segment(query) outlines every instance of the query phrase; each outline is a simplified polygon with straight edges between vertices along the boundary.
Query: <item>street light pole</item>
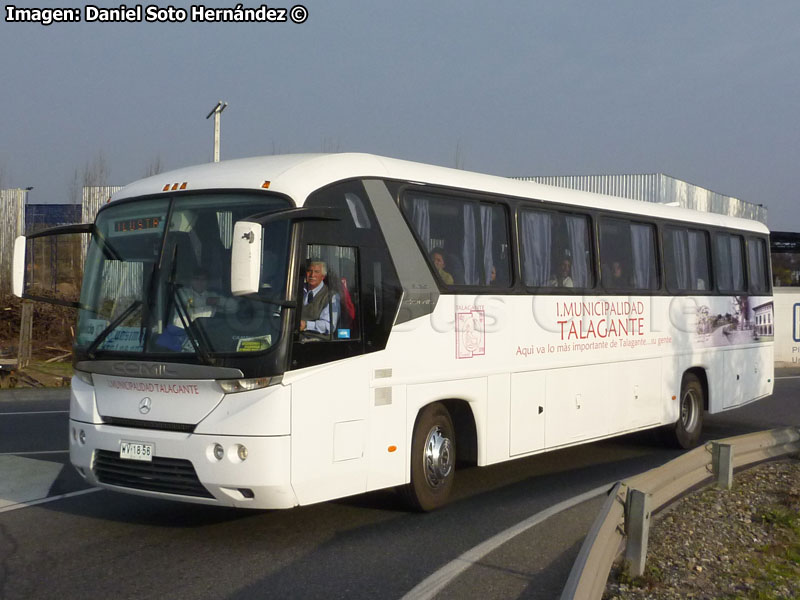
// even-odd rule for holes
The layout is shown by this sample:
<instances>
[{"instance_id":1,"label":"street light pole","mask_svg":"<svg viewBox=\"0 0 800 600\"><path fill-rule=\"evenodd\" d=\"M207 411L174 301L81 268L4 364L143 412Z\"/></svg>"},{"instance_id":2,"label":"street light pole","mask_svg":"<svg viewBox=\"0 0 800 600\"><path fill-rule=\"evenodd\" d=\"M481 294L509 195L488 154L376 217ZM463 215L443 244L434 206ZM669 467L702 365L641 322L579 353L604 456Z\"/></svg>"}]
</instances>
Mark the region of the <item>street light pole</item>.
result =
<instances>
[{"instance_id":1,"label":"street light pole","mask_svg":"<svg viewBox=\"0 0 800 600\"><path fill-rule=\"evenodd\" d=\"M29 186L23 189L22 204L17 216L17 229L18 235L26 235L26 226L25 217L26 207L28 203L28 197L30 192L34 189L33 186Z\"/></svg>"},{"instance_id":2,"label":"street light pole","mask_svg":"<svg viewBox=\"0 0 800 600\"><path fill-rule=\"evenodd\" d=\"M21 304L20 327L18 344L17 369L22 370L28 366L31 360L32 350L33 300L24 299ZM23 193L22 200L17 217L17 235L26 235L26 230L25 213L29 194L34 186L29 186L23 189ZM33 251L34 245L32 244L31 260L32 270L35 263L35 255ZM32 278L35 272L31 270L30 275Z\"/></svg>"},{"instance_id":3,"label":"street light pole","mask_svg":"<svg viewBox=\"0 0 800 600\"><path fill-rule=\"evenodd\" d=\"M214 115L214 162L219 162L220 158L220 116L222 112L227 106L227 102L219 101L212 111L207 115L206 119L207 119Z\"/></svg>"}]
</instances>

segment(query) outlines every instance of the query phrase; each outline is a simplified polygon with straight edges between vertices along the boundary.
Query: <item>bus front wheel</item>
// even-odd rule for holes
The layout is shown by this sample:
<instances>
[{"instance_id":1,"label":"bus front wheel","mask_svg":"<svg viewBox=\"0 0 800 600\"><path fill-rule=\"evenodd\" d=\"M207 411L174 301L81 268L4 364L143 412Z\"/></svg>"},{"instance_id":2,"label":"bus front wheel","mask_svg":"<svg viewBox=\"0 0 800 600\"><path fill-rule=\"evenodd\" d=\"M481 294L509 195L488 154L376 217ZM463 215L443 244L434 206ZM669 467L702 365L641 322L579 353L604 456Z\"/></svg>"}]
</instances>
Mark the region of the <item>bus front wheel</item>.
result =
<instances>
[{"instance_id":1,"label":"bus front wheel","mask_svg":"<svg viewBox=\"0 0 800 600\"><path fill-rule=\"evenodd\" d=\"M456 451L454 429L451 417L446 407L438 402L424 407L416 421L412 439L410 483L401 488L401 493L412 508L423 511L430 511L440 507L447 503L453 485L456 456Z\"/></svg>"},{"instance_id":2,"label":"bus front wheel","mask_svg":"<svg viewBox=\"0 0 800 600\"><path fill-rule=\"evenodd\" d=\"M697 376L691 373L686 373L683 378L679 401L679 415L677 421L667 429L668 438L672 445L686 449L695 448L699 442L703 424L704 404L704 394L703 387Z\"/></svg>"}]
</instances>

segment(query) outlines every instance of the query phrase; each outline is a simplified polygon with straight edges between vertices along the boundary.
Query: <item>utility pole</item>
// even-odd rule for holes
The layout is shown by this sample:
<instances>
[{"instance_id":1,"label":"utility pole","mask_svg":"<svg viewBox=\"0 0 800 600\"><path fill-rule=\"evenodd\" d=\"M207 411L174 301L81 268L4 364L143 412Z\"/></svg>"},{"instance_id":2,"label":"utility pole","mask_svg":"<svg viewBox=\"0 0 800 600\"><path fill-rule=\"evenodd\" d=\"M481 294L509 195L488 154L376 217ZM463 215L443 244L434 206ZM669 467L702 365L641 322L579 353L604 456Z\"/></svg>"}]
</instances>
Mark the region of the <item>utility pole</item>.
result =
<instances>
[{"instance_id":1,"label":"utility pole","mask_svg":"<svg viewBox=\"0 0 800 600\"><path fill-rule=\"evenodd\" d=\"M227 106L227 102L219 101L206 118L207 119L214 115L214 162L219 162L220 158L220 115Z\"/></svg>"}]
</instances>

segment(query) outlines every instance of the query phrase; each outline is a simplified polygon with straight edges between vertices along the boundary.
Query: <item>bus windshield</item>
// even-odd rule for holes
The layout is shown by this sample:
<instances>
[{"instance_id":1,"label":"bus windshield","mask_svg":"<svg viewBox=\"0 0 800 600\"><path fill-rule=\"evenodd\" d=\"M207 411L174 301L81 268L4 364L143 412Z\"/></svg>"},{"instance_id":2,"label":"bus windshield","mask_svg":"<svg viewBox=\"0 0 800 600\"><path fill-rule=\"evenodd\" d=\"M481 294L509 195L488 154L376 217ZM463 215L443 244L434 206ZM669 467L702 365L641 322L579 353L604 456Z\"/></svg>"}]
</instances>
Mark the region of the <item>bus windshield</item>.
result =
<instances>
[{"instance_id":1,"label":"bus windshield","mask_svg":"<svg viewBox=\"0 0 800 600\"><path fill-rule=\"evenodd\" d=\"M246 297L234 297L230 290L230 266L233 225L237 221L254 214L291 208L287 200L262 194L230 193L204 194L126 202L110 206L99 212L86 257L75 350L91 358L98 354L195 355L206 364L211 356L264 351L275 345L280 332L289 248L289 221L272 223L265 227L263 238L263 263L259 294Z\"/></svg>"}]
</instances>

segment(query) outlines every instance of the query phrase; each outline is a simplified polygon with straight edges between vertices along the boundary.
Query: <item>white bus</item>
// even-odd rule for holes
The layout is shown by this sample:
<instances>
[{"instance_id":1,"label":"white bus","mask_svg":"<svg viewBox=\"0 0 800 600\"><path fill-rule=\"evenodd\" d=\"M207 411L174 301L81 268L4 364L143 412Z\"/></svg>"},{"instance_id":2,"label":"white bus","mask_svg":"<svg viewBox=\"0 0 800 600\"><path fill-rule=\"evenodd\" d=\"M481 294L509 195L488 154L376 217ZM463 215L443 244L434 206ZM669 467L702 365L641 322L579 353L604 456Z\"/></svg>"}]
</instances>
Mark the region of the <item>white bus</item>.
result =
<instances>
[{"instance_id":1,"label":"white bus","mask_svg":"<svg viewBox=\"0 0 800 600\"><path fill-rule=\"evenodd\" d=\"M772 271L774 288L775 326L774 358L777 367L796 367L800 362L800 233L772 231L770 238Z\"/></svg>"},{"instance_id":2,"label":"white bus","mask_svg":"<svg viewBox=\"0 0 800 600\"><path fill-rule=\"evenodd\" d=\"M286 508L396 486L416 509L431 510L447 502L457 463L482 466L630 432L660 427L681 447L698 444L704 413L728 410L772 393L773 349L771 330L755 325L772 318L768 229L755 222L363 154L267 156L191 167L147 178L123 188L98 212L95 224L66 228L90 233L76 329L70 415L70 461L89 483L122 492L201 503L258 508ZM22 285L23 263L18 259L16 289L31 298L37 295ZM306 285L316 289L308 305Z\"/></svg>"}]
</instances>

